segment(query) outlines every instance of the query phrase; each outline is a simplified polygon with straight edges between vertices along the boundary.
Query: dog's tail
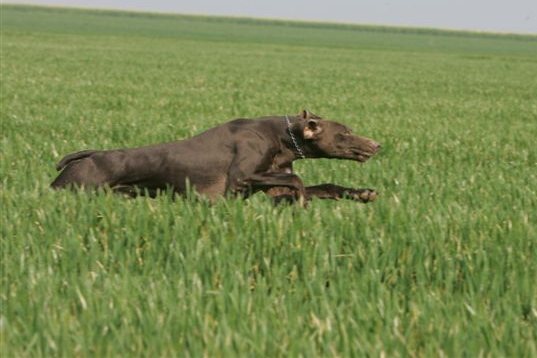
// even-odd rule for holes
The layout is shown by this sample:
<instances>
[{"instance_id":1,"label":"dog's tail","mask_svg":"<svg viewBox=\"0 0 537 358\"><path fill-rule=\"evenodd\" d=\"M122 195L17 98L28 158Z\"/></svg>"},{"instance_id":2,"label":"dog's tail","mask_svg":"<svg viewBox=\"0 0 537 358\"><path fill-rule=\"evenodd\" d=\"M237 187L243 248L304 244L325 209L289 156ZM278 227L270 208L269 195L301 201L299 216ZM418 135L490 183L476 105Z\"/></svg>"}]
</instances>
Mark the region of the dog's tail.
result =
<instances>
[{"instance_id":1,"label":"dog's tail","mask_svg":"<svg viewBox=\"0 0 537 358\"><path fill-rule=\"evenodd\" d=\"M95 150L83 150L85 151L81 151L67 155L60 160L56 167L56 170L59 171L61 170L71 162L77 160L87 157L96 152L98 152Z\"/></svg>"}]
</instances>

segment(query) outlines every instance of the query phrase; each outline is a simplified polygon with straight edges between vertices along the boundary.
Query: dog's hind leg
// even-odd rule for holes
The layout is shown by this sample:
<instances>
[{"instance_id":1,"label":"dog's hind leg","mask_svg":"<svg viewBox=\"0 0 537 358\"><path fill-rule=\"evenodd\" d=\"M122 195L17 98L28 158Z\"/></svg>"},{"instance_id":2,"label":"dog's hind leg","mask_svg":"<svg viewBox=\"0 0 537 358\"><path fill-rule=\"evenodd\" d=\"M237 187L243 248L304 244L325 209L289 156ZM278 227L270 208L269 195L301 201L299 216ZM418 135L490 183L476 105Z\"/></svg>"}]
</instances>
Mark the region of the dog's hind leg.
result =
<instances>
[{"instance_id":1,"label":"dog's hind leg","mask_svg":"<svg viewBox=\"0 0 537 358\"><path fill-rule=\"evenodd\" d=\"M107 185L109 182L107 173L100 169L91 158L85 158L83 159L69 163L65 168L51 184L51 187L57 189L71 186L78 187L91 187L95 188Z\"/></svg>"},{"instance_id":2,"label":"dog's hind leg","mask_svg":"<svg viewBox=\"0 0 537 358\"><path fill-rule=\"evenodd\" d=\"M110 188L114 193L122 194L128 197L133 198L140 196L147 196L153 198L157 197L159 193L159 189L151 188L143 188L130 185L117 185Z\"/></svg>"}]
</instances>

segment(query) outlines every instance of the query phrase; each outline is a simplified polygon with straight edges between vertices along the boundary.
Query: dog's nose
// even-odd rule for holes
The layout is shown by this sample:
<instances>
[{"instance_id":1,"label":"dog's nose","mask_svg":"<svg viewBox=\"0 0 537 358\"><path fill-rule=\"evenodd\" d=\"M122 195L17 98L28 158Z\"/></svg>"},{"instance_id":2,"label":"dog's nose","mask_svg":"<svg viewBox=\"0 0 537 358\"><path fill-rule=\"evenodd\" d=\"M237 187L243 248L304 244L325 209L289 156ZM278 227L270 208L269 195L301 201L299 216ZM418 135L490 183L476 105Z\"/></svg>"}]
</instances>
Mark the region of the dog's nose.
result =
<instances>
[{"instance_id":1,"label":"dog's nose","mask_svg":"<svg viewBox=\"0 0 537 358\"><path fill-rule=\"evenodd\" d=\"M372 141L371 145L375 152L377 151L381 148L381 144L375 141Z\"/></svg>"}]
</instances>

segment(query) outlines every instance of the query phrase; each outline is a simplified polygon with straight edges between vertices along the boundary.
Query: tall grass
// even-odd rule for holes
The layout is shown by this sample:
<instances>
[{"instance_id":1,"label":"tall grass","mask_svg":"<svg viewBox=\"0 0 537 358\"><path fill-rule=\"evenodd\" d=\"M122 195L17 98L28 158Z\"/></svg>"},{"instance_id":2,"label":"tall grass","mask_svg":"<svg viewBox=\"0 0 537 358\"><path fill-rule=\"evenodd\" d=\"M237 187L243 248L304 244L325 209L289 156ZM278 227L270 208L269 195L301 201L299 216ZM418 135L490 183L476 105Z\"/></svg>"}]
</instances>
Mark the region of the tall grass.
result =
<instances>
[{"instance_id":1,"label":"tall grass","mask_svg":"<svg viewBox=\"0 0 537 358\"><path fill-rule=\"evenodd\" d=\"M1 200L2 216L2 261L0 330L2 355L15 357L166 356L507 356L526 357L537 356L537 213L537 153L534 148L537 135L537 43L534 37L461 36L338 28L290 27L286 24L153 15L119 16L115 13L2 6L1 116L2 120ZM79 149L129 147L184 138L231 118L296 113L303 108L340 121L384 144L381 153L365 164L325 160L297 162L296 169L308 185L330 181L347 186L376 188L382 195L373 205L315 200L305 209L293 206L275 206L261 194L248 200L222 200L212 205L202 200L127 199L105 193L52 192L47 186L55 176L54 165L61 156Z\"/></svg>"}]
</instances>

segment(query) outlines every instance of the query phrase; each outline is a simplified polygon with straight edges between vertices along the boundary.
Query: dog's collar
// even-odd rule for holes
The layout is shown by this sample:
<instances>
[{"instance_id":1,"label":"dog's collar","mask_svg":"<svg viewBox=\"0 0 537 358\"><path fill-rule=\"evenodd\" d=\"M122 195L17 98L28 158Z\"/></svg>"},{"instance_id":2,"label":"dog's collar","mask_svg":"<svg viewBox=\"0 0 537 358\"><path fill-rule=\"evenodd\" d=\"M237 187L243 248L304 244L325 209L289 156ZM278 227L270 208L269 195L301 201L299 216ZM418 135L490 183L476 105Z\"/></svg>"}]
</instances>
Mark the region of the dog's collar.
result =
<instances>
[{"instance_id":1,"label":"dog's collar","mask_svg":"<svg viewBox=\"0 0 537 358\"><path fill-rule=\"evenodd\" d=\"M291 124L288 116L286 115L285 114L285 119L287 126L287 130L290 136L294 146L299 155L302 159L305 159L306 158L303 152L298 144L296 139L291 129Z\"/></svg>"}]
</instances>

